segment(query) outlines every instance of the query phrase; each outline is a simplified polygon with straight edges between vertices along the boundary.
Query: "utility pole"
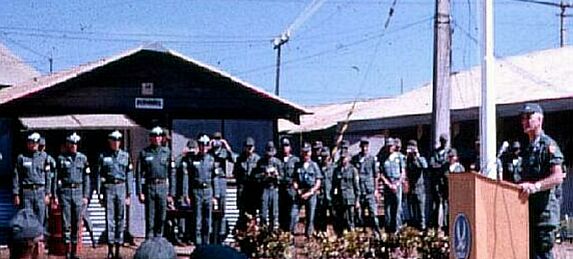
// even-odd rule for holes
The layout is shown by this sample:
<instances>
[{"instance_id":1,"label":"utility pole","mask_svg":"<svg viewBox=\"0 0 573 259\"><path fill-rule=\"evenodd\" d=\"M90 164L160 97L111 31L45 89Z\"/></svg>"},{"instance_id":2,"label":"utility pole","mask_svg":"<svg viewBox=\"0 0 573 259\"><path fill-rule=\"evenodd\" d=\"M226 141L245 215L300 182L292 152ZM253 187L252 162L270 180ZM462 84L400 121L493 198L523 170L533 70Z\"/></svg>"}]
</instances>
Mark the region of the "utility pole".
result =
<instances>
[{"instance_id":1,"label":"utility pole","mask_svg":"<svg viewBox=\"0 0 573 259\"><path fill-rule=\"evenodd\" d=\"M560 47L564 47L567 43L567 29L565 25L565 18L572 17L573 17L573 15L566 14L567 9L573 7L573 3L571 0L567 3L563 2L565 1L560 1L560 3L556 3L547 1L529 0L513 0L516 1L530 3L556 7L560 8L560 12L558 15L560 19Z\"/></svg>"},{"instance_id":2,"label":"utility pole","mask_svg":"<svg viewBox=\"0 0 573 259\"><path fill-rule=\"evenodd\" d=\"M277 37L273 40L273 48L277 50L276 67L275 89L275 95L279 96L280 90L279 92L280 80L280 74L281 54L281 46L288 42L289 38L289 36L287 33L283 33L281 36Z\"/></svg>"},{"instance_id":3,"label":"utility pole","mask_svg":"<svg viewBox=\"0 0 573 259\"><path fill-rule=\"evenodd\" d=\"M450 0L436 0L434 26L434 53L433 76L433 82L432 123L433 127L432 134L432 149L439 144L439 135L445 134L450 139L450 124L451 89L450 85L451 61L451 26L450 13L451 7Z\"/></svg>"}]
</instances>

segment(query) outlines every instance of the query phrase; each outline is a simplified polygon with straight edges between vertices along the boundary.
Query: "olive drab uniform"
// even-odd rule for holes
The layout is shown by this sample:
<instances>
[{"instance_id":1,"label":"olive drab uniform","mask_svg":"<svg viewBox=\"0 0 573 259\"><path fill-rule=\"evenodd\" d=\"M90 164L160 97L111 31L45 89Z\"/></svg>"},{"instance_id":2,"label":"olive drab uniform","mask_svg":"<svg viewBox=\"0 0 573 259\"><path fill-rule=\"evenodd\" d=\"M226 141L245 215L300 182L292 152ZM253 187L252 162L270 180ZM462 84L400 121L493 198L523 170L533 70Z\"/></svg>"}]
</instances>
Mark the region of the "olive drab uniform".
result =
<instances>
[{"instance_id":1,"label":"olive drab uniform","mask_svg":"<svg viewBox=\"0 0 573 259\"><path fill-rule=\"evenodd\" d=\"M65 243L77 244L78 240L78 234L80 223L82 219L81 211L83 202L82 201L83 198L89 198L90 194L90 170L87 158L85 155L79 152L73 153L66 152L58 156L55 178L57 182L57 191L63 214L63 221L64 239Z\"/></svg>"},{"instance_id":2,"label":"olive drab uniform","mask_svg":"<svg viewBox=\"0 0 573 259\"><path fill-rule=\"evenodd\" d=\"M31 209L43 225L46 215L45 197L52 194L52 179L51 172L53 167L52 163L48 158L48 156L45 152L35 151L21 154L17 157L16 164L14 169L12 189L14 195L18 195L21 199L20 207Z\"/></svg>"},{"instance_id":3,"label":"olive drab uniform","mask_svg":"<svg viewBox=\"0 0 573 259\"><path fill-rule=\"evenodd\" d=\"M133 168L129 154L126 151L120 150L115 151L109 150L100 154L98 161L96 172L99 178L97 185L97 192L103 195L103 203L106 209L106 221L107 239L108 245L114 244L119 245L123 244L123 239L125 216L125 199L131 196L131 185L133 181L133 176L132 172Z\"/></svg>"},{"instance_id":4,"label":"olive drab uniform","mask_svg":"<svg viewBox=\"0 0 573 259\"><path fill-rule=\"evenodd\" d=\"M195 220L195 239L194 241L196 246L209 244L212 231L212 221L213 199L214 195L213 184L215 173L215 160L211 154L203 154L205 155L185 156L182 160L182 169L184 173L183 178L183 192L191 196L191 201L193 213Z\"/></svg>"},{"instance_id":5,"label":"olive drab uniform","mask_svg":"<svg viewBox=\"0 0 573 259\"><path fill-rule=\"evenodd\" d=\"M283 176L280 180L279 187L279 220L280 226L283 231L290 231L291 217L290 219L293 204L296 196L296 192L293 188L293 181L295 166L300 160L297 156L289 155L282 158L284 172Z\"/></svg>"},{"instance_id":6,"label":"olive drab uniform","mask_svg":"<svg viewBox=\"0 0 573 259\"><path fill-rule=\"evenodd\" d=\"M216 150L212 150L211 153L215 161L214 177L214 196L217 200L217 206L220 212L218 217L215 218L217 233L217 235L214 239L215 243L221 243L224 241L227 231L227 223L225 215L226 204L227 184L227 162L236 163L237 156L230 151L224 148L220 148Z\"/></svg>"},{"instance_id":7,"label":"olive drab uniform","mask_svg":"<svg viewBox=\"0 0 573 259\"><path fill-rule=\"evenodd\" d=\"M357 169L349 163L348 165L344 166L341 164L334 169L333 178L332 192L334 205L337 210L336 214L337 218L336 231L339 235L344 230L353 230L355 226L355 217L354 219L356 202L360 194L359 178L359 174Z\"/></svg>"},{"instance_id":8,"label":"olive drab uniform","mask_svg":"<svg viewBox=\"0 0 573 259\"><path fill-rule=\"evenodd\" d=\"M451 150L447 147L439 147L433 151L432 155L430 158L430 180L430 191L431 197L429 221L429 227L447 227L448 201L448 176L449 170L448 155ZM440 223L440 214L442 214L443 221Z\"/></svg>"},{"instance_id":9,"label":"olive drab uniform","mask_svg":"<svg viewBox=\"0 0 573 259\"><path fill-rule=\"evenodd\" d=\"M316 216L315 220L318 231L327 231L327 226L329 222L329 217L333 217L332 202L332 187L334 167L332 163L325 164L325 161L321 167L323 178L321 182L321 186L320 191L317 197L317 203Z\"/></svg>"},{"instance_id":10,"label":"olive drab uniform","mask_svg":"<svg viewBox=\"0 0 573 259\"><path fill-rule=\"evenodd\" d=\"M175 166L172 160L171 151L166 147L150 145L140 152L136 170L136 191L137 195L144 194L145 198L146 239L163 236L164 223L166 219L167 199L167 195L172 196L175 192Z\"/></svg>"},{"instance_id":11,"label":"olive drab uniform","mask_svg":"<svg viewBox=\"0 0 573 259\"><path fill-rule=\"evenodd\" d=\"M252 217L256 217L256 213L260 203L254 202L254 201L259 199L260 195L259 187L256 180L255 171L256 165L260 158L258 154L254 153L247 155L246 153L242 153L238 158L233 170L233 173L237 182L237 197L239 212L239 220L242 224L246 222L247 214Z\"/></svg>"},{"instance_id":12,"label":"olive drab uniform","mask_svg":"<svg viewBox=\"0 0 573 259\"><path fill-rule=\"evenodd\" d=\"M293 181L298 184L298 191L303 194L311 190L315 185L319 181L323 178L320 168L314 161L311 160L307 162L299 161L295 166ZM299 214L303 205L305 207L306 219L306 227L305 234L308 238L314 231L314 222L317 199L317 194L312 194L307 200L303 199L297 192L291 213L291 222L290 227L291 233L294 233L299 219Z\"/></svg>"},{"instance_id":13,"label":"olive drab uniform","mask_svg":"<svg viewBox=\"0 0 573 259\"><path fill-rule=\"evenodd\" d=\"M279 199L278 195L279 181L283 176L283 166L281 162L278 158L274 157L265 156L258 161L257 166L257 174L261 184L263 191L261 199L261 208L260 223L269 226L270 229L274 229L278 228L279 212Z\"/></svg>"},{"instance_id":14,"label":"olive drab uniform","mask_svg":"<svg viewBox=\"0 0 573 259\"><path fill-rule=\"evenodd\" d=\"M380 233L378 218L377 207L377 203L375 195L376 187L376 182L378 178L378 171L376 167L377 162L377 158L369 154L360 153L351 157L351 164L359 171L359 180L360 194L358 198L360 204L360 208L358 212L358 221L365 226L369 225L376 234ZM366 209L371 222L366 224L365 214Z\"/></svg>"},{"instance_id":15,"label":"olive drab uniform","mask_svg":"<svg viewBox=\"0 0 573 259\"><path fill-rule=\"evenodd\" d=\"M511 182L516 183L521 181L520 177L521 177L523 165L523 160L522 156L512 153L508 153L501 157L501 161L503 170L503 180Z\"/></svg>"},{"instance_id":16,"label":"olive drab uniform","mask_svg":"<svg viewBox=\"0 0 573 259\"><path fill-rule=\"evenodd\" d=\"M556 190L561 186L557 186L549 190L541 191L529 195L530 248L531 258L552 258L551 250L555 241L555 235L560 223L560 207L558 199L556 195ZM521 178L523 182L535 182L548 177L551 173L551 166L561 166L563 162L564 157L556 142L550 137L543 132L537 139L530 143L523 151L523 170L521 174Z\"/></svg>"},{"instance_id":17,"label":"olive drab uniform","mask_svg":"<svg viewBox=\"0 0 573 259\"><path fill-rule=\"evenodd\" d=\"M385 223L386 232L397 232L400 228L402 224L402 190L401 176L402 170L405 166L400 152L397 151L390 154L385 161L382 161L381 166L381 171L383 174L391 184L396 184L397 189L394 193L390 188L384 188L384 201Z\"/></svg>"},{"instance_id":18,"label":"olive drab uniform","mask_svg":"<svg viewBox=\"0 0 573 259\"><path fill-rule=\"evenodd\" d=\"M426 216L425 212L426 204L425 176L428 165L426 159L421 156L409 155L411 156L407 156L406 165L406 171L409 187L409 191L407 195L408 205L409 205L410 219L412 226L416 227L422 230L426 228Z\"/></svg>"}]
</instances>

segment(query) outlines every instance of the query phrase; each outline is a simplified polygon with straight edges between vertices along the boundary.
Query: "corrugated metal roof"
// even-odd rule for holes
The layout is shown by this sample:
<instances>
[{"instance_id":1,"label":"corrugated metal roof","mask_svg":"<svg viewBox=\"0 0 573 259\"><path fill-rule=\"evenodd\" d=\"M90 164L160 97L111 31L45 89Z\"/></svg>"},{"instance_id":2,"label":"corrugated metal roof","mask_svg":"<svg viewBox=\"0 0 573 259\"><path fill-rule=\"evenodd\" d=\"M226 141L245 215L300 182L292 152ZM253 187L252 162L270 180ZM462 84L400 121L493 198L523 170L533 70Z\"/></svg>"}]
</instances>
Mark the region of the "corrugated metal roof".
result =
<instances>
[{"instance_id":1,"label":"corrugated metal roof","mask_svg":"<svg viewBox=\"0 0 573 259\"><path fill-rule=\"evenodd\" d=\"M40 73L30 66L23 61L11 52L7 47L0 43L0 85L7 86L17 84L35 77L39 77Z\"/></svg>"},{"instance_id":2,"label":"corrugated metal roof","mask_svg":"<svg viewBox=\"0 0 573 259\"><path fill-rule=\"evenodd\" d=\"M46 117L35 117L19 118L24 127L30 130L61 129L105 129L128 128L140 126L125 115L115 114L94 114L88 115L82 114L80 115L50 116Z\"/></svg>"},{"instance_id":3,"label":"corrugated metal roof","mask_svg":"<svg viewBox=\"0 0 573 259\"><path fill-rule=\"evenodd\" d=\"M497 100L497 104L508 104L548 100L573 98L573 47L565 47L534 52L519 56L497 59L495 66L495 81ZM357 103L356 108L350 120L352 121L380 119L413 115L431 114L432 108L432 84L428 83L416 89L390 99L385 98ZM451 110L461 110L479 107L481 100L481 69L479 66L468 70L451 74ZM284 123L279 125L279 130L289 133L306 132L328 128L345 120L351 104L332 104L309 108L315 114L301 116L301 122L300 126ZM330 110L340 110L336 113L331 113Z\"/></svg>"},{"instance_id":4,"label":"corrugated metal roof","mask_svg":"<svg viewBox=\"0 0 573 259\"><path fill-rule=\"evenodd\" d=\"M269 93L251 84L234 77L227 73L169 49L167 49L158 44L151 44L132 49L111 57L102 59L53 74L35 78L8 88L0 90L0 105L11 101L40 91L92 71L113 62L130 56L144 50L165 53L165 54L180 58L192 65L202 68L218 77L226 78L238 86L264 98L269 99L277 103L286 105L302 114L311 114L305 108Z\"/></svg>"},{"instance_id":5,"label":"corrugated metal roof","mask_svg":"<svg viewBox=\"0 0 573 259\"><path fill-rule=\"evenodd\" d=\"M315 131L327 129L331 127L336 126L339 121L344 121L348 116L348 114L353 104L352 102L348 102L344 103L338 103L306 107L314 114L310 115L302 115L300 126L286 120L279 120L279 131L287 133L294 133ZM356 111L369 108L368 107L378 106L387 102L392 102L393 99L389 98L378 98L380 99L362 100L356 102L354 110ZM353 113L350 118L351 119L355 118L355 113Z\"/></svg>"}]
</instances>

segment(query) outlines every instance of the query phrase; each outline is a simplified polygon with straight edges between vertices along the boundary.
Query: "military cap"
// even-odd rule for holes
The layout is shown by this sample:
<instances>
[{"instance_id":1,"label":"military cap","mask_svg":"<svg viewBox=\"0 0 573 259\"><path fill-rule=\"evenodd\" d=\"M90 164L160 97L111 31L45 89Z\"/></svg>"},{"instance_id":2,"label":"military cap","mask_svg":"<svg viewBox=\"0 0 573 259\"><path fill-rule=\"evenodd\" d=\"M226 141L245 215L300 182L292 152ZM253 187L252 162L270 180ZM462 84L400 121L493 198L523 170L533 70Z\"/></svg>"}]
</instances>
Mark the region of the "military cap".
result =
<instances>
[{"instance_id":1,"label":"military cap","mask_svg":"<svg viewBox=\"0 0 573 259\"><path fill-rule=\"evenodd\" d=\"M153 128L152 129L149 133L149 136L164 136L165 133L164 130L160 127L157 126Z\"/></svg>"},{"instance_id":2,"label":"military cap","mask_svg":"<svg viewBox=\"0 0 573 259\"><path fill-rule=\"evenodd\" d=\"M176 250L171 243L162 237L153 237L143 242L137 249L134 256L134 259L168 259L177 258Z\"/></svg>"},{"instance_id":3,"label":"military cap","mask_svg":"<svg viewBox=\"0 0 573 259\"><path fill-rule=\"evenodd\" d=\"M191 149L193 148L197 148L198 146L198 142L194 139L192 139L188 141L186 145L188 149L189 148Z\"/></svg>"},{"instance_id":4,"label":"military cap","mask_svg":"<svg viewBox=\"0 0 573 259\"><path fill-rule=\"evenodd\" d=\"M81 138L76 132L74 132L66 138L66 142L74 144L80 143L78 142L82 139Z\"/></svg>"},{"instance_id":5,"label":"military cap","mask_svg":"<svg viewBox=\"0 0 573 259\"><path fill-rule=\"evenodd\" d=\"M247 137L245 141L244 140L244 145L247 146L254 146L255 144L255 142L253 138L251 137Z\"/></svg>"},{"instance_id":6,"label":"military cap","mask_svg":"<svg viewBox=\"0 0 573 259\"><path fill-rule=\"evenodd\" d=\"M309 143L305 142L301 148L301 151L304 152L308 152L312 150L311 145Z\"/></svg>"},{"instance_id":7,"label":"military cap","mask_svg":"<svg viewBox=\"0 0 573 259\"><path fill-rule=\"evenodd\" d=\"M323 147L323 145L322 141L314 141L312 147L312 149L319 149Z\"/></svg>"},{"instance_id":8,"label":"military cap","mask_svg":"<svg viewBox=\"0 0 573 259\"><path fill-rule=\"evenodd\" d=\"M442 141L447 141L448 139L448 135L444 133L442 133L441 135L440 133L439 140Z\"/></svg>"},{"instance_id":9,"label":"military cap","mask_svg":"<svg viewBox=\"0 0 573 259\"><path fill-rule=\"evenodd\" d=\"M265 151L273 151L275 150L275 146L273 141L268 141L265 147Z\"/></svg>"},{"instance_id":10,"label":"military cap","mask_svg":"<svg viewBox=\"0 0 573 259\"><path fill-rule=\"evenodd\" d=\"M42 225L37 217L31 209L20 209L16 214L11 220L9 224L10 229L11 233L11 240L16 242L23 241L31 240L38 237L42 236L44 229Z\"/></svg>"},{"instance_id":11,"label":"military cap","mask_svg":"<svg viewBox=\"0 0 573 259\"><path fill-rule=\"evenodd\" d=\"M248 257L235 249L231 247L223 245L203 245L205 246L200 246L195 249L194 250L190 257L192 259L206 258L215 259L245 259Z\"/></svg>"},{"instance_id":12,"label":"military cap","mask_svg":"<svg viewBox=\"0 0 573 259\"><path fill-rule=\"evenodd\" d=\"M347 140L342 140L340 146L342 148L348 148L350 145L349 141Z\"/></svg>"},{"instance_id":13,"label":"military cap","mask_svg":"<svg viewBox=\"0 0 573 259\"><path fill-rule=\"evenodd\" d=\"M198 137L197 142L200 144L207 145L209 144L211 140L210 140L209 136L206 135L206 134L202 134Z\"/></svg>"},{"instance_id":14,"label":"military cap","mask_svg":"<svg viewBox=\"0 0 573 259\"><path fill-rule=\"evenodd\" d=\"M385 141L386 146L392 146L396 145L396 143L394 139L392 138L387 138Z\"/></svg>"},{"instance_id":15,"label":"military cap","mask_svg":"<svg viewBox=\"0 0 573 259\"><path fill-rule=\"evenodd\" d=\"M454 148L453 148L449 150L448 155L449 157L458 156L458 153L456 149Z\"/></svg>"},{"instance_id":16,"label":"military cap","mask_svg":"<svg viewBox=\"0 0 573 259\"><path fill-rule=\"evenodd\" d=\"M39 133L35 132L27 136L27 141L38 143L40 141L41 137Z\"/></svg>"},{"instance_id":17,"label":"military cap","mask_svg":"<svg viewBox=\"0 0 573 259\"><path fill-rule=\"evenodd\" d=\"M113 140L118 140L122 139L123 135L117 130L116 130L112 132L108 135L108 139Z\"/></svg>"},{"instance_id":18,"label":"military cap","mask_svg":"<svg viewBox=\"0 0 573 259\"><path fill-rule=\"evenodd\" d=\"M212 138L215 139L222 139L222 133L220 132L214 132Z\"/></svg>"},{"instance_id":19,"label":"military cap","mask_svg":"<svg viewBox=\"0 0 573 259\"><path fill-rule=\"evenodd\" d=\"M410 140L409 140L407 144L408 146L412 146L417 147L418 145L416 140L412 139Z\"/></svg>"},{"instance_id":20,"label":"military cap","mask_svg":"<svg viewBox=\"0 0 573 259\"><path fill-rule=\"evenodd\" d=\"M520 111L521 114L525 114L536 113L543 114L543 111L541 107L538 103L526 103L522 108Z\"/></svg>"},{"instance_id":21,"label":"military cap","mask_svg":"<svg viewBox=\"0 0 573 259\"><path fill-rule=\"evenodd\" d=\"M325 157L331 156L330 155L330 151L329 147L325 146L321 148L320 156Z\"/></svg>"},{"instance_id":22,"label":"military cap","mask_svg":"<svg viewBox=\"0 0 573 259\"><path fill-rule=\"evenodd\" d=\"M287 138L283 138L281 141L281 145L284 146L290 146L291 144L290 145L290 140Z\"/></svg>"},{"instance_id":23,"label":"military cap","mask_svg":"<svg viewBox=\"0 0 573 259\"><path fill-rule=\"evenodd\" d=\"M366 138L361 138L360 141L360 145L367 145L369 144L369 140Z\"/></svg>"},{"instance_id":24,"label":"military cap","mask_svg":"<svg viewBox=\"0 0 573 259\"><path fill-rule=\"evenodd\" d=\"M41 146L45 146L46 145L46 141L44 137L41 137L39 141L39 145Z\"/></svg>"},{"instance_id":25,"label":"military cap","mask_svg":"<svg viewBox=\"0 0 573 259\"><path fill-rule=\"evenodd\" d=\"M512 144L511 148L513 149L511 150L516 150L521 148L520 142L518 141L514 141Z\"/></svg>"}]
</instances>

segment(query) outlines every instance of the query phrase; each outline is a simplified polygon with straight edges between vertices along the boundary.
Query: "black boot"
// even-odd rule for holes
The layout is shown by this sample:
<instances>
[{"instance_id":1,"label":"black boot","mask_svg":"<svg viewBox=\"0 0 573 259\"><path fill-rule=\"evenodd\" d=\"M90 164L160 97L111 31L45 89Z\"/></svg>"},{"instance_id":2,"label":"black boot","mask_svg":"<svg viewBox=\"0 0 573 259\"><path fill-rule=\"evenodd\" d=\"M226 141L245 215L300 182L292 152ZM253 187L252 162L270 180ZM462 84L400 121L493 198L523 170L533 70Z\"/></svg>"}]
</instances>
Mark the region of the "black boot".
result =
<instances>
[{"instance_id":1,"label":"black boot","mask_svg":"<svg viewBox=\"0 0 573 259\"><path fill-rule=\"evenodd\" d=\"M77 255L77 244L72 244L72 247L70 257L72 259L79 259L79 257Z\"/></svg>"},{"instance_id":2,"label":"black boot","mask_svg":"<svg viewBox=\"0 0 573 259\"><path fill-rule=\"evenodd\" d=\"M66 259L70 259L72 258L71 255L70 251L71 251L70 245L69 243L65 245L65 257Z\"/></svg>"},{"instance_id":3,"label":"black boot","mask_svg":"<svg viewBox=\"0 0 573 259\"><path fill-rule=\"evenodd\" d=\"M112 244L108 244L108 250L107 254L106 259L113 259L114 257L113 250L113 246Z\"/></svg>"},{"instance_id":4,"label":"black boot","mask_svg":"<svg viewBox=\"0 0 573 259\"><path fill-rule=\"evenodd\" d=\"M120 255L120 247L121 245L116 243L115 246L115 258L117 259L121 259L122 257Z\"/></svg>"}]
</instances>

